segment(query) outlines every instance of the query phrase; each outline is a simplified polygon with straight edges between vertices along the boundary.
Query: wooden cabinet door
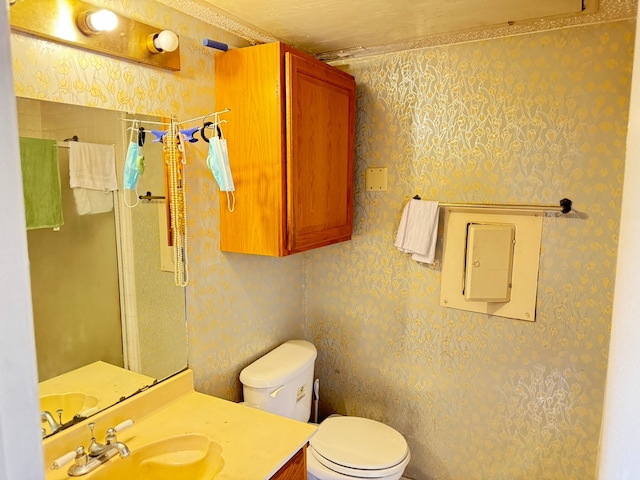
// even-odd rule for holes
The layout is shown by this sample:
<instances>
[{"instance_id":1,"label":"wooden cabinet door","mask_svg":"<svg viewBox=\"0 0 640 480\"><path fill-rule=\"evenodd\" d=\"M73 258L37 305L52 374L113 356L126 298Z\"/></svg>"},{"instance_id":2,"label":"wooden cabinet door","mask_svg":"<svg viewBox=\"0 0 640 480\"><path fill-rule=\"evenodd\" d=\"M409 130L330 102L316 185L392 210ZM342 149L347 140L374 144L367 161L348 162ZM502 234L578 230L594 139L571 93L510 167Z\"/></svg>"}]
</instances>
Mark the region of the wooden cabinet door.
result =
<instances>
[{"instance_id":1,"label":"wooden cabinet door","mask_svg":"<svg viewBox=\"0 0 640 480\"><path fill-rule=\"evenodd\" d=\"M353 192L355 105L355 81L350 75L324 64L288 52L285 56L286 75L287 161L287 248L290 254L350 239L353 225Z\"/></svg>"},{"instance_id":2,"label":"wooden cabinet door","mask_svg":"<svg viewBox=\"0 0 640 480\"><path fill-rule=\"evenodd\" d=\"M306 457L306 446L305 446L297 452L278 472L272 476L270 480L304 480L307 478Z\"/></svg>"}]
</instances>

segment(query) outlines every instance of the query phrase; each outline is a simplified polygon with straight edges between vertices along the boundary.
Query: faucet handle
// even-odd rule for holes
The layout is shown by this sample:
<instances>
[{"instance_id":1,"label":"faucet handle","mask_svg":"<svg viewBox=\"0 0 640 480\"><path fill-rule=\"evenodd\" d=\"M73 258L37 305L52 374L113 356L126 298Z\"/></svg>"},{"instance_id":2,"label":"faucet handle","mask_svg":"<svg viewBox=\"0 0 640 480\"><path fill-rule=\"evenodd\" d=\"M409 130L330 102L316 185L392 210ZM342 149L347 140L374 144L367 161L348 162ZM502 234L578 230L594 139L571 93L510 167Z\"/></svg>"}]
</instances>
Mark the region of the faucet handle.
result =
<instances>
[{"instance_id":1,"label":"faucet handle","mask_svg":"<svg viewBox=\"0 0 640 480\"><path fill-rule=\"evenodd\" d=\"M100 444L96 439L94 434L95 422L88 422L88 426L91 432L91 440L89 445L88 450L90 456L96 456L104 450L104 445Z\"/></svg>"},{"instance_id":2,"label":"faucet handle","mask_svg":"<svg viewBox=\"0 0 640 480\"><path fill-rule=\"evenodd\" d=\"M88 456L83 446L79 446L74 450L75 455L74 460L75 458L75 465L80 466L87 464L88 460Z\"/></svg>"},{"instance_id":3,"label":"faucet handle","mask_svg":"<svg viewBox=\"0 0 640 480\"><path fill-rule=\"evenodd\" d=\"M128 419L116 425L113 429L115 432L119 432L129 428L135 423L132 419Z\"/></svg>"},{"instance_id":4,"label":"faucet handle","mask_svg":"<svg viewBox=\"0 0 640 480\"><path fill-rule=\"evenodd\" d=\"M106 436L106 444L109 445L113 443L117 442L117 438L116 433L127 429L134 425L134 420L128 419L109 429L108 428Z\"/></svg>"},{"instance_id":5,"label":"faucet handle","mask_svg":"<svg viewBox=\"0 0 640 480\"><path fill-rule=\"evenodd\" d=\"M82 455L84 452L84 447L78 447L78 448L61 456L54 461L50 466L50 470L57 470L62 468L69 463L78 457L78 455ZM78 451L82 448L82 452Z\"/></svg>"}]
</instances>

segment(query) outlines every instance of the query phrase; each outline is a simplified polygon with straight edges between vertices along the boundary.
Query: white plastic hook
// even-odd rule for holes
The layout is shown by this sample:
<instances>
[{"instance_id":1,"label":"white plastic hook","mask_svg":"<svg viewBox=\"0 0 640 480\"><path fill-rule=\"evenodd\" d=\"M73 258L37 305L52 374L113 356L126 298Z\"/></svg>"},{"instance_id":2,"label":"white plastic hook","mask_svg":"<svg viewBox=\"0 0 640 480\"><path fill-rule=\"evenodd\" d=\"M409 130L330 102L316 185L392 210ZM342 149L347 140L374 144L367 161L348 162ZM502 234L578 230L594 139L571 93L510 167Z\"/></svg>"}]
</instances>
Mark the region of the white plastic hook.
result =
<instances>
[{"instance_id":1,"label":"white plastic hook","mask_svg":"<svg viewBox=\"0 0 640 480\"><path fill-rule=\"evenodd\" d=\"M129 127L128 130L131 130L130 137L130 143L134 142L133 141L134 131L138 131L140 124L139 120L134 120L132 126L133 127Z\"/></svg>"}]
</instances>

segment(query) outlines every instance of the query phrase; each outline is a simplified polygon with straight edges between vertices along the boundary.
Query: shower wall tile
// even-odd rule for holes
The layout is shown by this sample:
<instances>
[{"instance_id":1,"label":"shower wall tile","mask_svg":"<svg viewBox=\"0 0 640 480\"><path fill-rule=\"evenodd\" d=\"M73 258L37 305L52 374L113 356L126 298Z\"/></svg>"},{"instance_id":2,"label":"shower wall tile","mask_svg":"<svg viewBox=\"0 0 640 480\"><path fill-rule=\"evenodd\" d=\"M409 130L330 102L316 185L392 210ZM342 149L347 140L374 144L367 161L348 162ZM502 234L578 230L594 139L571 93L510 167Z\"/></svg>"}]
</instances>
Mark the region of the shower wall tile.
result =
<instances>
[{"instance_id":1,"label":"shower wall tile","mask_svg":"<svg viewBox=\"0 0 640 480\"><path fill-rule=\"evenodd\" d=\"M19 135L23 137L42 138L42 124L40 102L28 99L21 99L21 101L17 103L17 110L19 118L25 120L19 123Z\"/></svg>"}]
</instances>

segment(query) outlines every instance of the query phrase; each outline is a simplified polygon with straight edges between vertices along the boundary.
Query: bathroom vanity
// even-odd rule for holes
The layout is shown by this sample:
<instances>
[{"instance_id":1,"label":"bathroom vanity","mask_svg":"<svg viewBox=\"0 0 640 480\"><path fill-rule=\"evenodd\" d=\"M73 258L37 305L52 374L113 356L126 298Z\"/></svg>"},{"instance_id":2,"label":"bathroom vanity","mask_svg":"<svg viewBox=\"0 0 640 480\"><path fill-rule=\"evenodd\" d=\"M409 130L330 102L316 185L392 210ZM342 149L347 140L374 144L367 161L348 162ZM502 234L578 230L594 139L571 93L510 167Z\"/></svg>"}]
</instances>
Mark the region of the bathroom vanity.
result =
<instances>
[{"instance_id":1,"label":"bathroom vanity","mask_svg":"<svg viewBox=\"0 0 640 480\"><path fill-rule=\"evenodd\" d=\"M99 442L104 441L107 429L130 419L135 422L132 427L117 433L117 441L126 444L131 453L127 458L114 457L81 478L88 480L143 478L150 480L161 478L200 480L250 480L274 478L280 480L302 480L306 478L305 446L316 430L316 426L275 415L193 391L193 372L187 370L90 418L95 424L94 435ZM60 480L70 478L67 473L70 464L56 470L48 470L55 460L81 446L87 448L92 438L86 420L44 440L46 480Z\"/></svg>"}]
</instances>

